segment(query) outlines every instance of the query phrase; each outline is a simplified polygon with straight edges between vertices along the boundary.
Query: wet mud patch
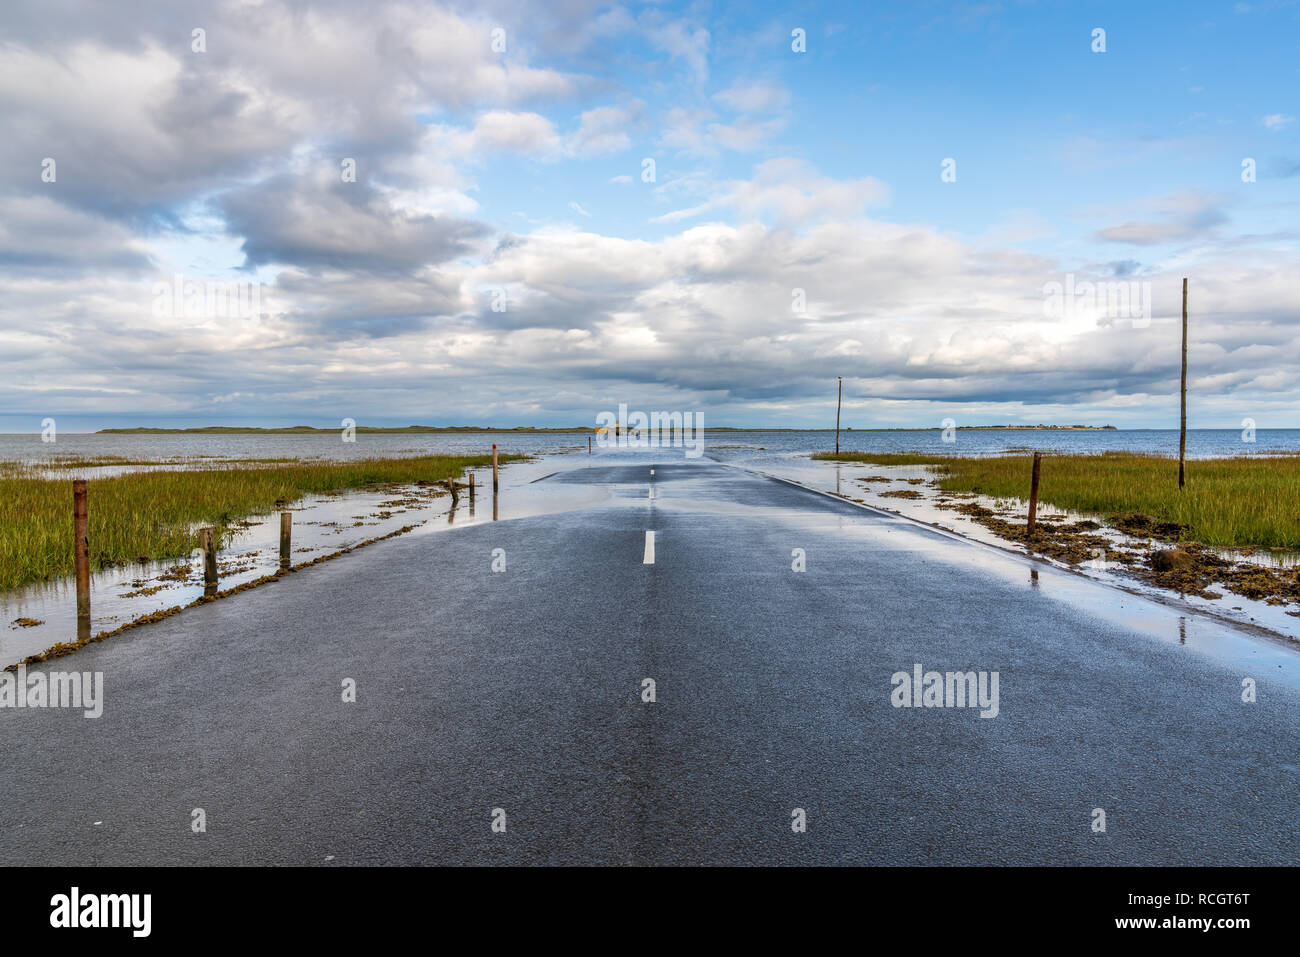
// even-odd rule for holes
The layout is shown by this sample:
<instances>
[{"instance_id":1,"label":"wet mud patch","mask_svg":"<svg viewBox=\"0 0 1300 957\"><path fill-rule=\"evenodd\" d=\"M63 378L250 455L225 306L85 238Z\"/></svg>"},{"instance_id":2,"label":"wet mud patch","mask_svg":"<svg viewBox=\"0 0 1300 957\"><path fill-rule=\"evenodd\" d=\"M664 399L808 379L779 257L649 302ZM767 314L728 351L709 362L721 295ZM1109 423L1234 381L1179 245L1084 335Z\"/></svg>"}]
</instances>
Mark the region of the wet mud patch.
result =
<instances>
[{"instance_id":1,"label":"wet mud patch","mask_svg":"<svg viewBox=\"0 0 1300 957\"><path fill-rule=\"evenodd\" d=\"M1020 544L1030 551L1073 566L1102 558L1129 566L1138 559L1132 554L1117 548L1114 540L1101 535L1091 534L1102 527L1099 523L1088 520L1067 523L1048 519L1037 521L1033 532L1029 533L1026 521L1008 521L992 509L974 502L951 503L935 502L936 507L955 511L968 517L992 531L1001 538Z\"/></svg>"},{"instance_id":2,"label":"wet mud patch","mask_svg":"<svg viewBox=\"0 0 1300 957\"><path fill-rule=\"evenodd\" d=\"M1159 520L1140 512L1112 516L1111 521L1115 528L1130 536L1155 539L1162 541L1178 541L1181 535L1187 531L1186 526L1170 521Z\"/></svg>"},{"instance_id":3,"label":"wet mud patch","mask_svg":"<svg viewBox=\"0 0 1300 957\"><path fill-rule=\"evenodd\" d=\"M1185 543L1171 549L1154 550L1143 565L1136 570L1138 577L1156 586L1209 599L1223 597L1213 588L1222 588L1241 597L1275 606L1300 605L1300 568L1270 568L1257 565L1236 563L1213 550L1196 543ZM1287 610L1289 614L1300 618L1300 607Z\"/></svg>"},{"instance_id":4,"label":"wet mud patch","mask_svg":"<svg viewBox=\"0 0 1300 957\"><path fill-rule=\"evenodd\" d=\"M1031 535L1024 520L1007 520L992 509L974 502L954 503L935 500L934 507L960 512L996 534L999 538L1022 545L1029 551L1074 566L1099 559L1121 566L1147 585L1212 601L1224 597L1219 589L1273 606L1296 605L1286 613L1300 618L1300 567L1273 568L1238 561L1202 544L1183 542L1167 549L1160 545L1176 541L1186 528L1173 522L1160 522L1138 513L1116 518L1114 528L1128 535L1141 534L1150 537L1148 542L1122 543L1098 533L1107 527L1091 519L1063 522L1049 519L1037 522Z\"/></svg>"}]
</instances>

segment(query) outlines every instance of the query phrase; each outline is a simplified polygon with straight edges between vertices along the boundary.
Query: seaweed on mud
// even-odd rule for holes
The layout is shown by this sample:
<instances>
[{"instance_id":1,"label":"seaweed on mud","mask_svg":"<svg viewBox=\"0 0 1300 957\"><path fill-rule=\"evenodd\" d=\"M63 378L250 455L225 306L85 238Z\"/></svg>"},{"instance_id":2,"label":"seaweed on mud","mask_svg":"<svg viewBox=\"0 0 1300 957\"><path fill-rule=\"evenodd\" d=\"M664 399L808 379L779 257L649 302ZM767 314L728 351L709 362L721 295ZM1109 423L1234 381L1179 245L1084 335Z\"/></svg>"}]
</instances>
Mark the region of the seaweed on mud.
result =
<instances>
[{"instance_id":1,"label":"seaweed on mud","mask_svg":"<svg viewBox=\"0 0 1300 957\"><path fill-rule=\"evenodd\" d=\"M1107 562L1126 566L1141 580L1156 587L1211 600L1223 597L1210 586L1219 586L1235 594L1272 605L1300 604L1300 568L1279 569L1237 563L1198 543L1183 542L1171 549L1155 549L1145 556L1122 550L1112 539L1087 533L1105 526L1087 519L1068 525L1040 520L1031 536L1024 521L1007 521L985 506L970 502L957 504L936 502L936 508L959 511L1004 539L1024 545L1029 550L1074 566L1103 554ZM1128 528L1141 527L1147 537L1177 535L1183 528L1172 522L1156 522L1142 515L1126 524ZM1300 617L1300 611L1288 612Z\"/></svg>"},{"instance_id":2,"label":"seaweed on mud","mask_svg":"<svg viewBox=\"0 0 1300 957\"><path fill-rule=\"evenodd\" d=\"M1125 514L1112 516L1111 520L1117 529L1131 536L1157 539L1163 541L1178 541L1188 527L1175 522L1159 520L1140 512L1133 512Z\"/></svg>"},{"instance_id":3,"label":"seaweed on mud","mask_svg":"<svg viewBox=\"0 0 1300 957\"><path fill-rule=\"evenodd\" d=\"M192 572L192 566L188 564L176 564L158 576L158 579L162 581L186 581Z\"/></svg>"},{"instance_id":4,"label":"seaweed on mud","mask_svg":"<svg viewBox=\"0 0 1300 957\"><path fill-rule=\"evenodd\" d=\"M1155 551L1149 557L1147 566L1138 570L1139 577L1154 585L1207 598L1221 596L1209 590L1211 585L1220 585L1235 594L1275 606L1300 603L1300 568L1276 569L1250 564L1238 564L1197 543L1185 543L1173 549Z\"/></svg>"},{"instance_id":5,"label":"seaweed on mud","mask_svg":"<svg viewBox=\"0 0 1300 957\"><path fill-rule=\"evenodd\" d=\"M974 502L965 502L956 504L939 504L935 507L954 510L971 518L1004 539L1023 545L1032 552L1072 565L1096 559L1100 551L1108 560L1128 565L1135 560L1133 556L1116 549L1114 542L1103 536L1086 533L1100 527L1095 522L1079 522L1068 525L1047 520L1037 522L1033 533L1029 533L1026 522L1001 519L993 510Z\"/></svg>"},{"instance_id":6,"label":"seaweed on mud","mask_svg":"<svg viewBox=\"0 0 1300 957\"><path fill-rule=\"evenodd\" d=\"M137 587L133 590L120 594L121 598L149 597L171 586L165 585Z\"/></svg>"}]
</instances>

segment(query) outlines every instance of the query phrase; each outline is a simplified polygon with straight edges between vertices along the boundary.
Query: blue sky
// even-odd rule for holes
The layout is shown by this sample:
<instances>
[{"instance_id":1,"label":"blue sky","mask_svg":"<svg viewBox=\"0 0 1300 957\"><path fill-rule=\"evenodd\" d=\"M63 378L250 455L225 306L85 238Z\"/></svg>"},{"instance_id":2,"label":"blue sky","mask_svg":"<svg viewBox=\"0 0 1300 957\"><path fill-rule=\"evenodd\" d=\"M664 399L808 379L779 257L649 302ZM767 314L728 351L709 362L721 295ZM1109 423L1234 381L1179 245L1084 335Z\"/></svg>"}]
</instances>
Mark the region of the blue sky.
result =
<instances>
[{"instance_id":1,"label":"blue sky","mask_svg":"<svg viewBox=\"0 0 1300 957\"><path fill-rule=\"evenodd\" d=\"M1300 204L1300 7L1295 3L896 3L787 5L560 2L451 5L434 3L138 2L119 9L65 0L7 5L0 17L0 360L0 430L36 431L48 415L68 429L145 424L457 424L578 425L617 405L701 412L714 424L825 426L837 375L844 375L846 420L857 428L991 422L1093 422L1135 427L1176 425L1180 277L1191 278L1193 427L1295 426L1300 405L1297 214ZM177 277L258 283L259 315L250 321L207 290L190 313L161 298ZM1150 292L1143 309L1084 299L1050 313L1046 288L1065 281ZM792 51L793 29L805 31L806 51Z\"/></svg>"}]
</instances>

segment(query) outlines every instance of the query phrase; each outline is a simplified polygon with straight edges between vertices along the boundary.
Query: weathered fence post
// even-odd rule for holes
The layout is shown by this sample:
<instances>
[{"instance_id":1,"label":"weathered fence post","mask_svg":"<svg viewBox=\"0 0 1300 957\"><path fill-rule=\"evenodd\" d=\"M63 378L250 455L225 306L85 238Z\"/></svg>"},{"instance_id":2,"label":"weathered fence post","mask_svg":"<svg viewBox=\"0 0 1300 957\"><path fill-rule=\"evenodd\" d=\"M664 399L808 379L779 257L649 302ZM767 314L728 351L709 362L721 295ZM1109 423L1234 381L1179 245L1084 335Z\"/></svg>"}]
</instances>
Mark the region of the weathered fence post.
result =
<instances>
[{"instance_id":1,"label":"weathered fence post","mask_svg":"<svg viewBox=\"0 0 1300 957\"><path fill-rule=\"evenodd\" d=\"M1032 534L1035 528L1040 476L1041 452L1035 452L1033 460L1030 497L1028 511L1027 533Z\"/></svg>"},{"instance_id":2,"label":"weathered fence post","mask_svg":"<svg viewBox=\"0 0 1300 957\"><path fill-rule=\"evenodd\" d=\"M494 497L498 493L499 489L498 462L498 452L497 445L493 442L492 449L493 488Z\"/></svg>"},{"instance_id":3,"label":"weathered fence post","mask_svg":"<svg viewBox=\"0 0 1300 957\"><path fill-rule=\"evenodd\" d=\"M450 495L452 500L452 508L454 509L458 503L459 493L454 478L449 478L446 483Z\"/></svg>"},{"instance_id":4,"label":"weathered fence post","mask_svg":"<svg viewBox=\"0 0 1300 957\"><path fill-rule=\"evenodd\" d=\"M280 547L279 551L280 557L279 566L281 570L289 570L291 563L291 544L292 512L285 511L280 514Z\"/></svg>"},{"instance_id":5,"label":"weathered fence post","mask_svg":"<svg viewBox=\"0 0 1300 957\"><path fill-rule=\"evenodd\" d=\"M588 448L589 454L592 454L592 439L589 435L588 440Z\"/></svg>"},{"instance_id":6,"label":"weathered fence post","mask_svg":"<svg viewBox=\"0 0 1300 957\"><path fill-rule=\"evenodd\" d=\"M79 640L88 639L90 630L90 575L89 566L87 480L74 480L74 501L73 505L74 533L74 553L78 631Z\"/></svg>"},{"instance_id":7,"label":"weathered fence post","mask_svg":"<svg viewBox=\"0 0 1300 957\"><path fill-rule=\"evenodd\" d=\"M472 503L474 499L476 488L475 475L472 471L468 475L468 480L469 496Z\"/></svg>"},{"instance_id":8,"label":"weathered fence post","mask_svg":"<svg viewBox=\"0 0 1300 957\"><path fill-rule=\"evenodd\" d=\"M204 527L199 530L201 548L203 552L204 566L204 595L208 597L216 594L218 582L217 562L215 542L215 529L211 527Z\"/></svg>"}]
</instances>

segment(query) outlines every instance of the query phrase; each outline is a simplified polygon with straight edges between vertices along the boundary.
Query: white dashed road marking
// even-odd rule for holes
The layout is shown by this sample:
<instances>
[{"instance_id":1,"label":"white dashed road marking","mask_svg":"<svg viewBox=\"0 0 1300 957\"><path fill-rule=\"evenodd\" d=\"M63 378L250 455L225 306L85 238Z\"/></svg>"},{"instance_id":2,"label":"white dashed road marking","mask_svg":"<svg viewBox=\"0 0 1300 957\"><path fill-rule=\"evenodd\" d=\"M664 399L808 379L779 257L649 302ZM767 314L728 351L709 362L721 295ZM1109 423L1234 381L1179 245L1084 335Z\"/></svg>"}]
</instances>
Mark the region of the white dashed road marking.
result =
<instances>
[{"instance_id":1,"label":"white dashed road marking","mask_svg":"<svg viewBox=\"0 0 1300 957\"><path fill-rule=\"evenodd\" d=\"M647 529L646 534L643 564L655 564L655 532Z\"/></svg>"}]
</instances>

